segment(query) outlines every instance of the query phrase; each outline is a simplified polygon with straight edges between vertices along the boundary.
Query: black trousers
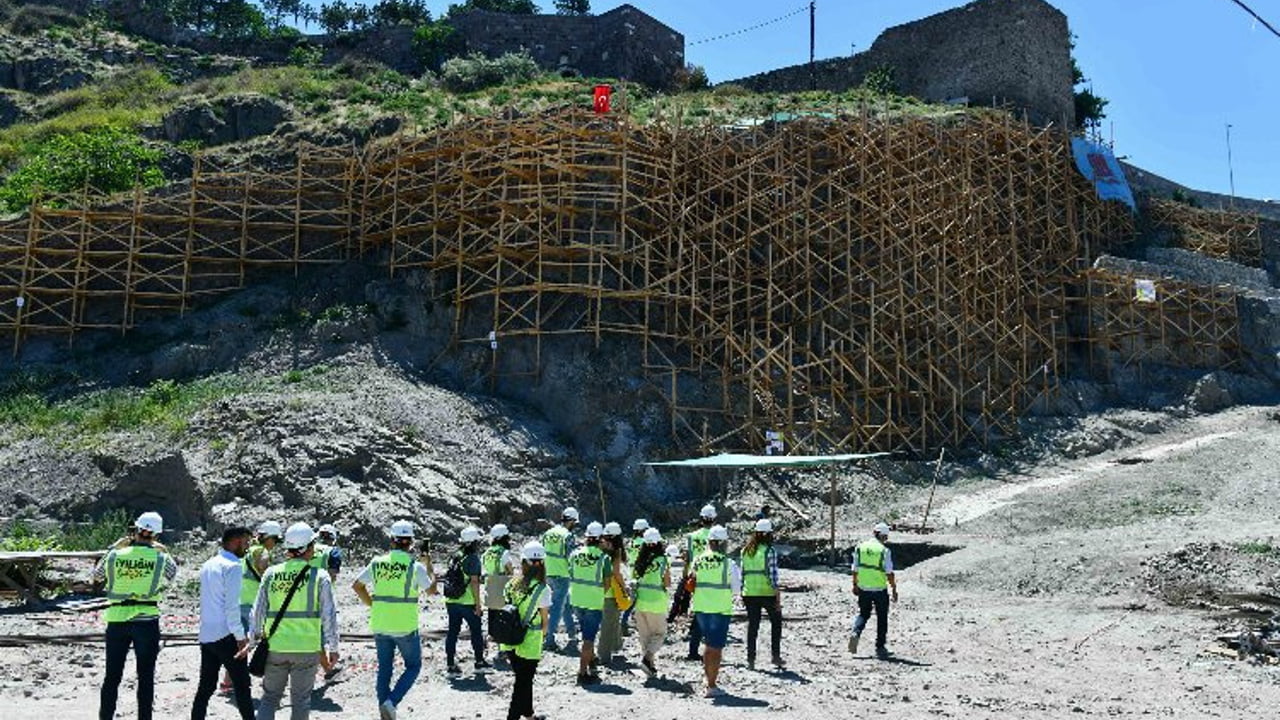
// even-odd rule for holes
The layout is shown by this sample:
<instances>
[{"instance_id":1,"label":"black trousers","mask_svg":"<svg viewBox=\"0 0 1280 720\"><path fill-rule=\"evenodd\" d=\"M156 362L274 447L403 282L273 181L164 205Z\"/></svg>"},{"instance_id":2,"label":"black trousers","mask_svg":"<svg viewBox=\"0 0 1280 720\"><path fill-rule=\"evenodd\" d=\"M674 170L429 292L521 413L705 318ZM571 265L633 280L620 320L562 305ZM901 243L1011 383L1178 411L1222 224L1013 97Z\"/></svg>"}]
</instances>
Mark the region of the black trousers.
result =
<instances>
[{"instance_id":1,"label":"black trousers","mask_svg":"<svg viewBox=\"0 0 1280 720\"><path fill-rule=\"evenodd\" d=\"M534 715L533 698L533 683L539 661L522 658L512 653L511 658L511 663L515 678L510 706L507 716L508 720L517 720Z\"/></svg>"},{"instance_id":2,"label":"black trousers","mask_svg":"<svg viewBox=\"0 0 1280 720\"><path fill-rule=\"evenodd\" d=\"M699 647L702 643L703 635L702 631L692 611L690 611L690 627L688 637L689 656L695 656L699 654Z\"/></svg>"},{"instance_id":3,"label":"black trousers","mask_svg":"<svg viewBox=\"0 0 1280 720\"><path fill-rule=\"evenodd\" d=\"M253 720L254 714L251 692L251 682L246 658L234 658L239 648L233 635L229 634L217 641L200 644L201 659L199 683L192 707L191 716L192 720L205 720L209 701L215 691L218 679L219 670L224 667L228 670L232 684L237 708L242 720Z\"/></svg>"},{"instance_id":4,"label":"black trousers","mask_svg":"<svg viewBox=\"0 0 1280 720\"><path fill-rule=\"evenodd\" d=\"M863 589L858 596L859 616L855 621L855 633L860 634L871 615L873 607L876 615L876 648L884 648L886 644L890 599L888 590L879 590L871 591Z\"/></svg>"},{"instance_id":5,"label":"black trousers","mask_svg":"<svg viewBox=\"0 0 1280 720\"><path fill-rule=\"evenodd\" d=\"M138 675L137 692L138 720L152 720L155 670L160 646L160 634L159 619L155 619L127 622L107 622L105 637L106 655L106 668L100 696L99 720L114 720L119 688L130 647L134 650Z\"/></svg>"},{"instance_id":6,"label":"black trousers","mask_svg":"<svg viewBox=\"0 0 1280 720\"><path fill-rule=\"evenodd\" d=\"M782 615L775 596L742 596L748 617L747 642L747 653L748 661L754 661L756 654L756 644L763 611L767 613L770 622L771 638L771 651L773 657L781 657L781 651Z\"/></svg>"}]
</instances>

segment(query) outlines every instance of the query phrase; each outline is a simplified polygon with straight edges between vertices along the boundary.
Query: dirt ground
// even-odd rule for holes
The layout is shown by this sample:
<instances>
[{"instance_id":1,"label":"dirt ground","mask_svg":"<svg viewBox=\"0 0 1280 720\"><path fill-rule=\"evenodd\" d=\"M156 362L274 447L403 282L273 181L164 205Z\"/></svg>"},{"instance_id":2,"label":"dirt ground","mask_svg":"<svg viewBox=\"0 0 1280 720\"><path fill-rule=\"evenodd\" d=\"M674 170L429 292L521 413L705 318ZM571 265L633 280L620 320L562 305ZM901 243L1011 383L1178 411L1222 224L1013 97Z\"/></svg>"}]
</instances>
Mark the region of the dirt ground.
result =
<instances>
[{"instance_id":1,"label":"dirt ground","mask_svg":"<svg viewBox=\"0 0 1280 720\"><path fill-rule=\"evenodd\" d=\"M892 661L872 658L869 634L856 657L845 649L853 605L846 574L827 570L786 570L785 672L746 670L743 619L733 624L721 683L730 696L713 702L701 698L701 667L685 662L677 632L660 658L662 678L649 683L634 664L603 670L604 684L586 691L573 686L576 658L557 654L545 657L536 680L536 709L554 718L828 717L833 716L1011 718L1118 716L1268 718L1280 707L1280 668L1206 653L1219 633L1241 622L1227 617L1234 594L1280 592L1280 544L1276 519L1280 504L1280 425L1276 408L1253 407L1168 422L1127 447L1080 460L1057 460L1001 476L959 483L941 490L933 512L945 529L926 540L962 548L899 571L901 599L890 615ZM96 717L103 651L91 645L0 648L0 716L12 720ZM422 611L427 632L424 674L401 708L403 718L504 718L512 680L504 672L450 681L444 677L442 601L432 597ZM314 694L313 718L375 718L372 644L353 642L342 647L348 670ZM157 687L157 718L187 717L196 681L198 650L190 645L163 649ZM0 634L78 632L98 628L92 613L39 622L27 613L0 613ZM184 565L164 626L171 631L194 631L192 585L200 559L193 554ZM343 629L365 633L365 614L349 589L353 566L338 582ZM120 717L133 717L132 660L121 693ZM908 511L922 508L927 488L913 488L901 502ZM215 699L209 717L234 717L230 703ZM633 664L637 657L632 637L623 653ZM893 542L921 542L921 538L896 533ZM469 664L469 646L461 643L461 660Z\"/></svg>"}]
</instances>

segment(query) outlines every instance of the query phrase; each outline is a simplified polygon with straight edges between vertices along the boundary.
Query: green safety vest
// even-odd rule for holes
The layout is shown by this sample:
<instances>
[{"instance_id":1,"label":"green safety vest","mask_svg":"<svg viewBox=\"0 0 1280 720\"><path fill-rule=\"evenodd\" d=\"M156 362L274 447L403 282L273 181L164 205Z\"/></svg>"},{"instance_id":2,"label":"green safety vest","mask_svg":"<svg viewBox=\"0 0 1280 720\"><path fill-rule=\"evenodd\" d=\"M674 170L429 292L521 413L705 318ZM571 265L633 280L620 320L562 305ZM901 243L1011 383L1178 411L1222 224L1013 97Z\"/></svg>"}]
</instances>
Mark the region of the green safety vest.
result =
<instances>
[{"instance_id":1,"label":"green safety vest","mask_svg":"<svg viewBox=\"0 0 1280 720\"><path fill-rule=\"evenodd\" d=\"M541 535L541 542L546 552L545 567L547 577L569 577L567 558L569 554L568 550L570 531L562 525L556 525Z\"/></svg>"},{"instance_id":2,"label":"green safety vest","mask_svg":"<svg viewBox=\"0 0 1280 720\"><path fill-rule=\"evenodd\" d=\"M259 555L265 553L269 564L270 558L270 551L260 544L253 544L241 561L242 567L242 581L239 602L242 607L252 607L256 602L259 590L261 579L252 561Z\"/></svg>"},{"instance_id":3,"label":"green safety vest","mask_svg":"<svg viewBox=\"0 0 1280 720\"><path fill-rule=\"evenodd\" d=\"M309 566L322 570L328 571L329 557L332 547L330 546L317 543L314 547L313 557L309 562Z\"/></svg>"},{"instance_id":4,"label":"green safety vest","mask_svg":"<svg viewBox=\"0 0 1280 720\"><path fill-rule=\"evenodd\" d=\"M263 627L264 633L269 632L276 616L282 607L291 586L299 573L308 573L307 577L295 593L274 634L269 637L271 651L281 653L319 653L322 648L322 630L320 600L319 571L300 557L269 567L262 580L267 584L268 607Z\"/></svg>"},{"instance_id":5,"label":"green safety vest","mask_svg":"<svg viewBox=\"0 0 1280 720\"><path fill-rule=\"evenodd\" d=\"M730 561L724 554L711 551L706 551L693 562L693 570L696 580L691 609L695 613L702 613L732 615L733 609L733 596L729 580Z\"/></svg>"},{"instance_id":6,"label":"green safety vest","mask_svg":"<svg viewBox=\"0 0 1280 720\"><path fill-rule=\"evenodd\" d=\"M631 541L631 546L634 553L638 554L644 543L643 537L633 537Z\"/></svg>"},{"instance_id":7,"label":"green safety vest","mask_svg":"<svg viewBox=\"0 0 1280 720\"><path fill-rule=\"evenodd\" d=\"M507 604L515 606L527 630L523 641L518 645L501 644L502 650L513 650L518 657L536 661L541 659L544 635L539 599L546 588L545 584L539 583L530 588L523 589L520 580L513 578L504 588L504 599Z\"/></svg>"},{"instance_id":8,"label":"green safety vest","mask_svg":"<svg viewBox=\"0 0 1280 720\"><path fill-rule=\"evenodd\" d=\"M690 564L702 555L707 546L710 528L704 527L690 533L686 536L686 546L687 558Z\"/></svg>"},{"instance_id":9,"label":"green safety vest","mask_svg":"<svg viewBox=\"0 0 1280 720\"><path fill-rule=\"evenodd\" d=\"M770 545L759 545L754 555L749 555L743 552L741 556L741 564L743 576L743 596L760 597L774 596L777 592L768 571L768 558L774 551Z\"/></svg>"},{"instance_id":10,"label":"green safety vest","mask_svg":"<svg viewBox=\"0 0 1280 720\"><path fill-rule=\"evenodd\" d=\"M155 618L159 617L158 604L167 556L149 545L130 545L123 548L110 551L104 561L106 582L105 591L109 604L103 618L109 623Z\"/></svg>"},{"instance_id":11,"label":"green safety vest","mask_svg":"<svg viewBox=\"0 0 1280 720\"><path fill-rule=\"evenodd\" d=\"M503 555L509 550L501 545L490 545L484 552L482 556L482 567L483 571L486 576L493 576L507 574L502 564Z\"/></svg>"},{"instance_id":12,"label":"green safety vest","mask_svg":"<svg viewBox=\"0 0 1280 720\"><path fill-rule=\"evenodd\" d=\"M455 553L455 557L460 557L460 567L462 568L465 591L462 595L457 598L445 598L445 604L451 604L474 605L477 601L471 585L471 579L473 575L468 574L467 567L470 563L466 560L474 555L470 554L462 554L460 550L459 552Z\"/></svg>"},{"instance_id":13,"label":"green safety vest","mask_svg":"<svg viewBox=\"0 0 1280 720\"><path fill-rule=\"evenodd\" d=\"M859 544L856 549L856 571L857 583L860 589L871 590L882 590L887 588L887 575L884 569L885 548L879 541L872 539Z\"/></svg>"},{"instance_id":14,"label":"green safety vest","mask_svg":"<svg viewBox=\"0 0 1280 720\"><path fill-rule=\"evenodd\" d=\"M591 610L604 610L604 585L609 558L596 546L585 546L574 551L570 556L568 561L570 585L569 603L573 607Z\"/></svg>"},{"instance_id":15,"label":"green safety vest","mask_svg":"<svg viewBox=\"0 0 1280 720\"><path fill-rule=\"evenodd\" d=\"M639 577L636 584L636 598L634 608L635 612L659 613L664 614L668 611L668 600L667 591L663 584L663 577L669 566L669 559L664 556L657 556L653 561L645 574Z\"/></svg>"},{"instance_id":16,"label":"green safety vest","mask_svg":"<svg viewBox=\"0 0 1280 720\"><path fill-rule=\"evenodd\" d=\"M415 569L416 562L406 551L393 550L386 554L375 558L372 563L372 603L370 617L370 629L373 634L396 635L406 635L417 631L419 627L419 594L421 589L417 580Z\"/></svg>"}]
</instances>

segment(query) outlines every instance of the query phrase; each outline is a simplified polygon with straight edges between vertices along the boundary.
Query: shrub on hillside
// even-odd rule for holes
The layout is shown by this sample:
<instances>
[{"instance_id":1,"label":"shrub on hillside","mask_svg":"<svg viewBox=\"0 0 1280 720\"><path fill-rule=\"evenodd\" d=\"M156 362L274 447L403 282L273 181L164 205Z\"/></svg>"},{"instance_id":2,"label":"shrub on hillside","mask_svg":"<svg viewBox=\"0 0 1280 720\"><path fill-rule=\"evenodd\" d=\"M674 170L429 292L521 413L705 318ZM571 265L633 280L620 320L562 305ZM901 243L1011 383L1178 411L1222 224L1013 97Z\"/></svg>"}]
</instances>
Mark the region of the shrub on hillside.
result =
<instances>
[{"instance_id":1,"label":"shrub on hillside","mask_svg":"<svg viewBox=\"0 0 1280 720\"><path fill-rule=\"evenodd\" d=\"M22 5L11 11L9 21L9 30L15 34L22 35L33 35L48 29L59 27L78 27L83 24L82 18L68 11L58 7L42 5Z\"/></svg>"},{"instance_id":2,"label":"shrub on hillside","mask_svg":"<svg viewBox=\"0 0 1280 720\"><path fill-rule=\"evenodd\" d=\"M687 64L684 68L679 69L674 73L673 84L678 91L695 91L707 89L710 85L705 68L699 65Z\"/></svg>"},{"instance_id":3,"label":"shrub on hillside","mask_svg":"<svg viewBox=\"0 0 1280 720\"><path fill-rule=\"evenodd\" d=\"M117 128L105 128L96 130L56 136L45 141L36 149L27 162L7 177L0 187L0 207L9 212L21 211L30 205L36 193L74 193L86 189L95 194L105 194L127 190L137 183L149 186L162 183L163 175L159 168L160 151L145 146L137 136Z\"/></svg>"},{"instance_id":4,"label":"shrub on hillside","mask_svg":"<svg viewBox=\"0 0 1280 720\"><path fill-rule=\"evenodd\" d=\"M443 85L448 89L455 92L468 92L503 84L520 84L534 79L539 73L539 68L533 59L525 53L509 53L496 58L488 58L478 53L473 53L468 56L448 60L443 63L441 76Z\"/></svg>"}]
</instances>

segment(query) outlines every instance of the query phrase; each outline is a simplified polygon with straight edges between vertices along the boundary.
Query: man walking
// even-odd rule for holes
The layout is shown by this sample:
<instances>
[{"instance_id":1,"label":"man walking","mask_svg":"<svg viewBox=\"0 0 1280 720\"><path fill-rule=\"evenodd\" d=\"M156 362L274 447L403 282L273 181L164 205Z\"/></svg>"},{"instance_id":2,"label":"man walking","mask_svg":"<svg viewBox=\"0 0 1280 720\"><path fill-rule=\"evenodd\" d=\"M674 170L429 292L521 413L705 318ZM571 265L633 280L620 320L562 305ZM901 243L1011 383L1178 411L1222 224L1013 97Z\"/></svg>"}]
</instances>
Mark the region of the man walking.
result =
<instances>
[{"instance_id":1,"label":"man walking","mask_svg":"<svg viewBox=\"0 0 1280 720\"><path fill-rule=\"evenodd\" d=\"M570 556L568 562L570 577L570 603L575 613L582 632L577 680L580 685L598 684L601 680L595 670L595 644L602 621L606 587L616 571L609 557L599 548L604 528L599 522L592 522L586 527L585 538L586 545L575 550Z\"/></svg>"},{"instance_id":2,"label":"man walking","mask_svg":"<svg viewBox=\"0 0 1280 720\"><path fill-rule=\"evenodd\" d=\"M106 670L101 690L99 720L114 720L118 691L130 646L134 649L138 675L137 698L139 720L151 720L153 711L155 669L160 647L160 635L158 603L167 584L172 582L177 572L176 564L157 538L163 529L163 520L157 512L145 512L137 518L133 534L126 544L114 546L93 571L93 583L104 584L108 606L104 614L106 622Z\"/></svg>"},{"instance_id":3,"label":"man walking","mask_svg":"<svg viewBox=\"0 0 1280 720\"><path fill-rule=\"evenodd\" d=\"M897 603L898 597L891 554L884 544L888 540L889 526L881 522L874 527L872 539L867 540L857 546L852 567L852 591L858 600L859 613L853 624L853 628L848 647L850 653L856 653L860 636L874 608L876 615L876 655L883 660L891 655L886 645L889 607L890 601Z\"/></svg>"},{"instance_id":4,"label":"man walking","mask_svg":"<svg viewBox=\"0 0 1280 720\"><path fill-rule=\"evenodd\" d=\"M373 559L353 584L354 591L364 604L370 607L370 629L374 636L377 659L376 693L381 720L395 720L397 708L414 684L421 670L422 662L422 649L419 631L419 596L422 591L434 592L433 581L426 566L411 555L415 531L413 524L406 520L398 520L390 526L391 548L389 552ZM391 679L397 649L404 663L404 671L392 688Z\"/></svg>"},{"instance_id":5,"label":"man walking","mask_svg":"<svg viewBox=\"0 0 1280 720\"><path fill-rule=\"evenodd\" d=\"M686 535L685 541L683 578L687 578L691 573L691 569L694 562L703 552L707 548L709 530L715 524L716 510L713 505L708 504L701 508L698 522L700 527ZM702 630L696 621L691 621L688 638L688 653L685 660L692 661L702 661L702 657L697 650L702 641Z\"/></svg>"},{"instance_id":6,"label":"man walking","mask_svg":"<svg viewBox=\"0 0 1280 720\"><path fill-rule=\"evenodd\" d=\"M545 563L547 584L551 591L551 607L549 613L549 624L545 630L544 649L553 652L558 649L554 636L563 615L566 630L570 641L576 640L577 630L573 611L566 612L570 591L568 564L568 558L575 549L575 539L571 531L579 522L579 513L574 507L566 507L562 513L560 522L545 532L540 539L547 555Z\"/></svg>"},{"instance_id":7,"label":"man walking","mask_svg":"<svg viewBox=\"0 0 1280 720\"><path fill-rule=\"evenodd\" d=\"M200 572L200 623L198 639L200 644L200 670L198 686L191 710L191 720L205 720L208 704L216 689L219 669L225 667L230 677L237 709L242 720L254 720L250 678L246 660L237 654L247 646L247 629L242 622L239 609L239 598L242 579L242 560L253 537L249 528L236 526L223 531L220 551L204 563Z\"/></svg>"},{"instance_id":8,"label":"man walking","mask_svg":"<svg viewBox=\"0 0 1280 720\"><path fill-rule=\"evenodd\" d=\"M717 525L709 529L707 537L707 548L694 560L692 573L695 579L691 609L694 615L694 623L699 626L704 645L704 672L707 686L704 697L715 698L726 695L718 685L718 676L722 660L723 649L727 643L728 630L733 611L733 596L741 591L742 577L740 566L726 556L728 535L724 526Z\"/></svg>"},{"instance_id":9,"label":"man walking","mask_svg":"<svg viewBox=\"0 0 1280 720\"><path fill-rule=\"evenodd\" d=\"M262 681L263 695L256 715L257 720L273 720L286 687L290 690L291 720L307 720L310 712L311 693L314 686L319 652L327 651L331 664L339 661L339 635L331 581L328 574L310 566L315 544L315 533L307 523L294 523L284 533L285 562L271 566L264 575L252 615L251 641L265 637L270 643L265 674ZM271 629L278 616L279 622L275 630ZM240 654L247 655L248 645Z\"/></svg>"},{"instance_id":10,"label":"man walking","mask_svg":"<svg viewBox=\"0 0 1280 720\"><path fill-rule=\"evenodd\" d=\"M329 574L331 582L335 582L340 570L342 558L341 550L336 546L338 533L334 525L327 523L320 526L313 556L309 565ZM333 679L341 670L341 666L329 663L327 653L322 651L318 656L321 670L326 681Z\"/></svg>"},{"instance_id":11,"label":"man walking","mask_svg":"<svg viewBox=\"0 0 1280 720\"><path fill-rule=\"evenodd\" d=\"M481 535L479 528L467 527L460 532L460 547L450 560L449 575L461 572L462 593L450 598L450 589L447 585L445 602L448 618L445 646L448 675L461 675L461 670L456 661L457 643L463 622L467 624L474 657L474 671L481 674L493 668L485 658L485 641L482 632L482 598L480 590L480 581L483 570L479 554Z\"/></svg>"},{"instance_id":12,"label":"man walking","mask_svg":"<svg viewBox=\"0 0 1280 720\"><path fill-rule=\"evenodd\" d=\"M780 670L785 667L781 655L781 633L782 625L781 596L779 588L777 553L773 545L773 522L766 517L756 520L753 535L741 552L741 564L743 576L742 600L748 614L747 647L747 664L749 669L755 670L757 642L762 613L767 613L770 624L771 656L773 666Z\"/></svg>"}]
</instances>

